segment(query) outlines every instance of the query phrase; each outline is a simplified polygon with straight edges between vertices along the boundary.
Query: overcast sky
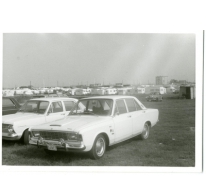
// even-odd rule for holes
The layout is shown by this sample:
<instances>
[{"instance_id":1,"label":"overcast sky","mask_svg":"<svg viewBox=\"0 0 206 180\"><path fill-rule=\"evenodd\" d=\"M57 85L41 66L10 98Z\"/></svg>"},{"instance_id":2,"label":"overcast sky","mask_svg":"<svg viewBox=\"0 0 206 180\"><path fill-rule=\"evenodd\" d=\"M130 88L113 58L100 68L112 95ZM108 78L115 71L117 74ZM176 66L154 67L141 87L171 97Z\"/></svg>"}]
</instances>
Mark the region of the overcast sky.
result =
<instances>
[{"instance_id":1,"label":"overcast sky","mask_svg":"<svg viewBox=\"0 0 206 180\"><path fill-rule=\"evenodd\" d=\"M192 81L195 82L195 35L193 34L105 34L50 34L41 33L37 34L3 34L3 87L11 87L27 85L31 84L36 87L43 86L57 86L57 80L59 86L67 86L77 84L87 84L99 83L110 84L123 82L124 84L150 83L155 83L155 76L168 76L168 80L172 79Z\"/></svg>"}]
</instances>

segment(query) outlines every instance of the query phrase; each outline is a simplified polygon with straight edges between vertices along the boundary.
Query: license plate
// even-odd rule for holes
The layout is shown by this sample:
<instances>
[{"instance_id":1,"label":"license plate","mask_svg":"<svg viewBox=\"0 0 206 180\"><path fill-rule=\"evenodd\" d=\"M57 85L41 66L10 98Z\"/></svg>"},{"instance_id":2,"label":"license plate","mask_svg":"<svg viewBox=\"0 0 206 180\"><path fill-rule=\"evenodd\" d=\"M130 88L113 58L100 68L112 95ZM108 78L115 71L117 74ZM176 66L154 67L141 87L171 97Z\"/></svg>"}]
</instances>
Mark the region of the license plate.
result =
<instances>
[{"instance_id":1,"label":"license plate","mask_svg":"<svg viewBox=\"0 0 206 180\"><path fill-rule=\"evenodd\" d=\"M57 151L57 147L55 145L51 144L47 144L47 146L48 150Z\"/></svg>"}]
</instances>

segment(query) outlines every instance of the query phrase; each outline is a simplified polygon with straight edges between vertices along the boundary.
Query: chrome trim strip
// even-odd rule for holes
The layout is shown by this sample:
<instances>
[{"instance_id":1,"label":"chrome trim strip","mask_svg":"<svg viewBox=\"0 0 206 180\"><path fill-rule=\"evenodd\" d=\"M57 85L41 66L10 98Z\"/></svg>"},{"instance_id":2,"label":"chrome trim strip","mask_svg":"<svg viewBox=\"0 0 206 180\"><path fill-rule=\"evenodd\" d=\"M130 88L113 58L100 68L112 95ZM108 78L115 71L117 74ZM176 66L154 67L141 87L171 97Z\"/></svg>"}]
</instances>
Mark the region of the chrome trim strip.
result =
<instances>
[{"instance_id":1,"label":"chrome trim strip","mask_svg":"<svg viewBox=\"0 0 206 180\"><path fill-rule=\"evenodd\" d=\"M109 144L109 146L111 146L122 142L132 138L141 134L142 133L139 133L132 135L126 138L125 138L122 140Z\"/></svg>"},{"instance_id":2,"label":"chrome trim strip","mask_svg":"<svg viewBox=\"0 0 206 180\"><path fill-rule=\"evenodd\" d=\"M62 133L66 132L67 133L77 133L77 134L79 133L75 131L63 130L64 131L59 130L55 130L43 129L30 129L31 133L33 131L48 132L58 132Z\"/></svg>"}]
</instances>

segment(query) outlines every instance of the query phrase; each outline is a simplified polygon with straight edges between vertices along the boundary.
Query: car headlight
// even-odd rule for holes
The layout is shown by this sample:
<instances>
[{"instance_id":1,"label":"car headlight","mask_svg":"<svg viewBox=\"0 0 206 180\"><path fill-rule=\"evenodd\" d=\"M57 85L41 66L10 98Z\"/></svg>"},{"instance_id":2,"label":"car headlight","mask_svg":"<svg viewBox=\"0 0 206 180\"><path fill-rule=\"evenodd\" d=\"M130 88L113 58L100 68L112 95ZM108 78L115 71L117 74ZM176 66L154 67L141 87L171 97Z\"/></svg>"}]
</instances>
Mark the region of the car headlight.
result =
<instances>
[{"instance_id":1,"label":"car headlight","mask_svg":"<svg viewBox=\"0 0 206 180\"><path fill-rule=\"evenodd\" d=\"M67 138L68 141L82 141L82 135L75 133L71 133L73 134L69 134Z\"/></svg>"},{"instance_id":2,"label":"car headlight","mask_svg":"<svg viewBox=\"0 0 206 180\"><path fill-rule=\"evenodd\" d=\"M7 126L6 129L7 129L9 133L15 133L13 126L14 125L9 124L7 125L5 126Z\"/></svg>"}]
</instances>

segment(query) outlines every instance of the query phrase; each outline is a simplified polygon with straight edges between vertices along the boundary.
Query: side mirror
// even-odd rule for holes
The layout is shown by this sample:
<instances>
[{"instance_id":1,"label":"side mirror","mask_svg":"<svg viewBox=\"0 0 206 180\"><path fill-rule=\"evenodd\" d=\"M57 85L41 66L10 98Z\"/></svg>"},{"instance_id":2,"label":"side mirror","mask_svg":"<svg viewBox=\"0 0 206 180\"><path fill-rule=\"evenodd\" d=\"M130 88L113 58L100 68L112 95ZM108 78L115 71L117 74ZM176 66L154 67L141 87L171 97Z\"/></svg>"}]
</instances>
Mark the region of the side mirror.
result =
<instances>
[{"instance_id":1,"label":"side mirror","mask_svg":"<svg viewBox=\"0 0 206 180\"><path fill-rule=\"evenodd\" d=\"M118 116L119 114L119 112L115 112L115 116Z\"/></svg>"}]
</instances>

